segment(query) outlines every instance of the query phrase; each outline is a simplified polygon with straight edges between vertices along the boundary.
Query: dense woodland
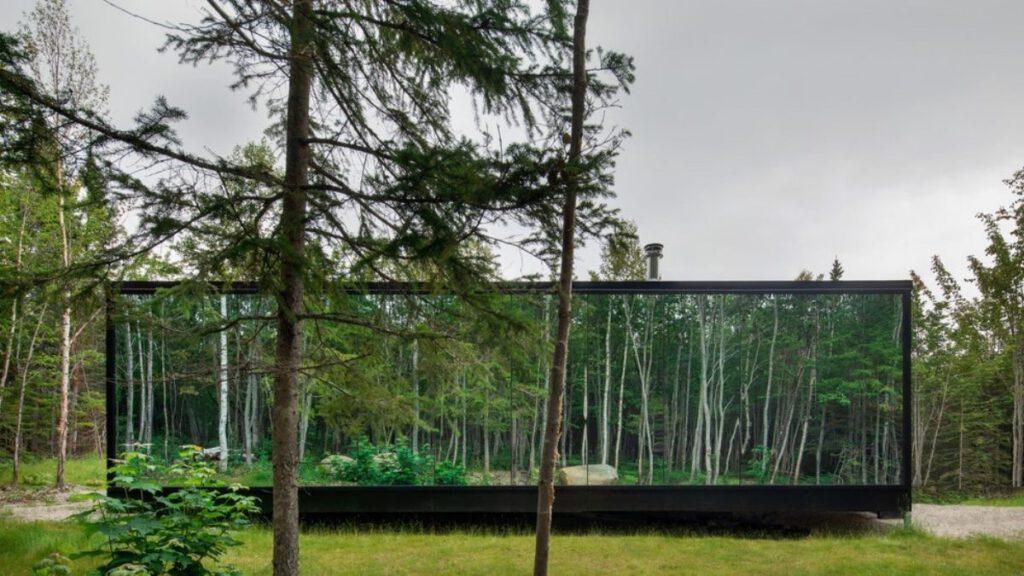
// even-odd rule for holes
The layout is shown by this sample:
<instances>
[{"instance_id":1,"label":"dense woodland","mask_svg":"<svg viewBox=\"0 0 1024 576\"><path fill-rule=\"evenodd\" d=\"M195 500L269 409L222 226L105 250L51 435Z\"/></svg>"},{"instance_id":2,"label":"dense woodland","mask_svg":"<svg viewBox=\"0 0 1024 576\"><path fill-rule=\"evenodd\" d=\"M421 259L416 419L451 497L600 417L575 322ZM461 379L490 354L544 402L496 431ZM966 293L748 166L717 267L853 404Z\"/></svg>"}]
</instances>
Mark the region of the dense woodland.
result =
<instances>
[{"instance_id":1,"label":"dense woodland","mask_svg":"<svg viewBox=\"0 0 1024 576\"><path fill-rule=\"evenodd\" d=\"M561 463L610 463L626 483L759 483L886 484L905 474L901 455L900 301L888 296L579 296L574 308ZM64 457L98 457L104 451L104 286L124 279L267 279L279 261L252 255L270 245L265 202L279 179L247 177L257 166L278 173L282 156L266 141L240 147L230 161L251 171L225 169L210 190L179 200L178 189L166 182L152 188L111 167L109 155L124 152L86 145L87 132L50 115L29 124L35 137L30 160L5 147L0 186L0 458L15 465L11 483L18 483L18 463L26 458L56 458L54 482L61 483ZM460 467L466 483L530 483L538 463L553 305L551 295L511 296L489 294L409 298L352 294L364 280L459 280L459 274L412 262L437 247L414 237L340 237L342 224L320 215L307 260L307 337L302 349L299 449L310 482L329 482L318 464L329 455L410 452L430 472L412 481L435 481L442 464ZM954 278L936 256L927 281L913 274L913 376L911 476L915 484L933 491L975 493L1024 486L1024 173L1009 179L1007 207L979 217L987 252L970 260L970 278ZM118 445L140 445L160 458L185 441L212 448L230 471L257 469L268 459L275 308L272 296L220 296L191 288L117 303ZM85 47L61 31L48 38L42 16L27 37L27 69L48 92L72 95L66 106L103 111L106 89L95 81L95 64ZM620 228L602 229L603 259L594 279L638 279L643 273L639 242ZM402 230L418 230L441 220L384 195ZM497 281L488 248L467 241L474 274ZM171 213L209 216L180 234L171 234ZM524 154L504 157L547 173L547 159ZM838 261L827 275L799 274L802 279L829 282L845 275ZM138 214L153 244L132 246ZM47 70L53 46L74 47L60 53L68 66ZM592 200L580 226L608 218ZM141 120L160 136L170 112ZM389 153L374 156L383 164L424 160ZM537 204L529 219L552 220L550 204ZM611 180L595 179L588 191L604 194ZM477 222L479 214L444 214L446 218ZM377 251L368 265L351 250ZM21 110L0 93L3 113ZM322 189L339 186L321 174Z\"/></svg>"}]
</instances>

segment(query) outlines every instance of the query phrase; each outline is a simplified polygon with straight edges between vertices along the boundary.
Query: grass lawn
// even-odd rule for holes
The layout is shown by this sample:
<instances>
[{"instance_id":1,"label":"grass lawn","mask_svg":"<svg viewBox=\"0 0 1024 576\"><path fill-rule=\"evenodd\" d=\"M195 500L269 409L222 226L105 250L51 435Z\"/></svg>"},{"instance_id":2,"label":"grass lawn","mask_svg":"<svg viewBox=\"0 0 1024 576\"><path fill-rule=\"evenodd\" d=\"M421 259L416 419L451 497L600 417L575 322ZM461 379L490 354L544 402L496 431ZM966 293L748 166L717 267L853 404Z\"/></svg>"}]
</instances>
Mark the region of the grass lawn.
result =
<instances>
[{"instance_id":1,"label":"grass lawn","mask_svg":"<svg viewBox=\"0 0 1024 576\"><path fill-rule=\"evenodd\" d=\"M92 488L101 488L105 486L105 459L98 456L93 456L68 459L66 463L65 476L67 484L84 486ZM40 488L52 487L55 481L56 467L56 458L35 458L30 456L21 462L19 468L20 484L25 487ZM11 478L11 464L9 460L0 461L0 484L5 485L9 483Z\"/></svg>"},{"instance_id":2,"label":"grass lawn","mask_svg":"<svg viewBox=\"0 0 1024 576\"><path fill-rule=\"evenodd\" d=\"M821 535L786 539L657 533L619 534L555 534L552 553L552 574L762 574L775 575L812 574L852 575L951 574L1020 574L1024 561L1024 541L1007 542L991 539L951 540L937 538L911 531L880 535L840 536ZM337 527L305 531L301 540L302 574L404 575L451 574L511 575L529 573L532 563L533 537L527 533L504 534L485 530L434 533L399 529ZM68 555L88 544L81 528L69 523L24 523L0 518L0 566L5 574L27 574L34 561L55 550ZM247 574L271 575L271 532L261 526L244 531L238 537L244 543L231 551L228 560ZM88 570L94 563L78 561L73 568L76 574Z\"/></svg>"}]
</instances>

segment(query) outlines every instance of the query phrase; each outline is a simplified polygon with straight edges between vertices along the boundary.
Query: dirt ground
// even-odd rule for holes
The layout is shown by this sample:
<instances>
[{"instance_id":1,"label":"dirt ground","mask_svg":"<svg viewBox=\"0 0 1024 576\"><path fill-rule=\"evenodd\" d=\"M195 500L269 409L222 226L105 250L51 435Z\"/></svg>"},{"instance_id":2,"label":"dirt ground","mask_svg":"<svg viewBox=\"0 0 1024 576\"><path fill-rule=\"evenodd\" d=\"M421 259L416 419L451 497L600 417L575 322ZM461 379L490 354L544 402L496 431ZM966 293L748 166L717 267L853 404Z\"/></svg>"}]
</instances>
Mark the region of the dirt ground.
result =
<instances>
[{"instance_id":1,"label":"dirt ground","mask_svg":"<svg viewBox=\"0 0 1024 576\"><path fill-rule=\"evenodd\" d=\"M89 509L93 503L85 496L94 490L76 486L64 491L58 491L53 489L41 490L23 490L17 491L8 489L0 492L0 516L9 515L20 520L31 521L57 521L67 519L73 515Z\"/></svg>"},{"instance_id":2,"label":"dirt ground","mask_svg":"<svg viewBox=\"0 0 1024 576\"><path fill-rule=\"evenodd\" d=\"M912 520L914 524L938 536L960 538L976 535L983 535L1004 538L1024 538L1024 507L1005 507L983 506L917 504L913 505Z\"/></svg>"}]
</instances>

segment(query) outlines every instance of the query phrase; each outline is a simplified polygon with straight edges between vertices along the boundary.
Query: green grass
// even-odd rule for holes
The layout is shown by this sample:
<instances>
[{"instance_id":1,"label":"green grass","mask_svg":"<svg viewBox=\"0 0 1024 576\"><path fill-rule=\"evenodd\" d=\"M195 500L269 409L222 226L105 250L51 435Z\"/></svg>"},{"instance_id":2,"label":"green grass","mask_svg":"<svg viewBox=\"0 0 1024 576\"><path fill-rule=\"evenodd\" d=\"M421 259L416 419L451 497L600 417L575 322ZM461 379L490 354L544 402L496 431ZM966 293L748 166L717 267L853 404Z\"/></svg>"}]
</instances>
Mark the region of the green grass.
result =
<instances>
[{"instance_id":1,"label":"green grass","mask_svg":"<svg viewBox=\"0 0 1024 576\"><path fill-rule=\"evenodd\" d=\"M87 457L72 458L66 462L65 479L68 484L85 486L95 488L101 488L105 486L105 459L98 456L92 455ZM38 458L30 457L20 463L19 470L20 482L22 486L34 488L45 488L54 486L56 471L56 458ZM0 484L6 484L10 482L11 476L11 462L8 460L0 462Z\"/></svg>"},{"instance_id":2,"label":"green grass","mask_svg":"<svg viewBox=\"0 0 1024 576\"><path fill-rule=\"evenodd\" d=\"M997 496L976 497L968 498L962 501L962 504L969 505L994 506L1007 507L1024 506L1024 490L1015 493Z\"/></svg>"},{"instance_id":3,"label":"green grass","mask_svg":"<svg viewBox=\"0 0 1024 576\"><path fill-rule=\"evenodd\" d=\"M948 575L1019 574L1024 562L1024 541L1007 542L991 539L947 540L912 531L888 534L847 536L816 535L803 538L786 538L692 535L651 532L632 534L556 534L552 544L552 574L760 574L786 576L797 574L869 575L937 574ZM532 561L533 537L527 533L505 534L484 530L433 533L408 529L342 527L337 529L310 529L301 538L302 574L375 575L459 574L506 575L529 573ZM79 527L65 523L23 523L0 518L0 564L5 574L26 574L34 562L54 551L69 555L89 543ZM242 546L232 550L227 560L248 575L271 575L271 532L263 526L239 533ZM79 560L74 563L74 574L84 573L97 562Z\"/></svg>"}]
</instances>

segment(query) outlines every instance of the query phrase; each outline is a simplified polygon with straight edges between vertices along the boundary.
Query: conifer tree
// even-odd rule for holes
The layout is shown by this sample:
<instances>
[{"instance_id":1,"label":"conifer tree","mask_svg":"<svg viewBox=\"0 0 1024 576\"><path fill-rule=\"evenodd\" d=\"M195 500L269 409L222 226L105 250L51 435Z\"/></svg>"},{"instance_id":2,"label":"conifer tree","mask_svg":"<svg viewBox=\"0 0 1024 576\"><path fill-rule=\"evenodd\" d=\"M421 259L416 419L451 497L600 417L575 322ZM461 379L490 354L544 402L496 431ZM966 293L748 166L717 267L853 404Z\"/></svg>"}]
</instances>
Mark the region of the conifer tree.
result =
<instances>
[{"instance_id":1,"label":"conifer tree","mask_svg":"<svg viewBox=\"0 0 1024 576\"><path fill-rule=\"evenodd\" d=\"M106 266L141 255L206 221L215 221L246 204L251 218L247 230L272 230L271 235L241 234L230 242L235 257L254 251L269 265L258 283L276 299L277 345L273 374L274 574L298 573L297 413L302 321L350 321L354 319L308 308L307 286L321 291L356 278L391 279L388 262L424 262L428 280L470 294L490 272L461 248L473 237L489 242L493 226L518 222L538 231L538 243L558 237L563 188L559 182L565 164L563 106L570 77L566 63L571 48L564 2L552 0L540 14L521 0L351 2L343 0L295 0L287 4L209 0L201 23L178 26L166 43L187 65L219 59L234 66L234 86L274 112L273 138L284 154L283 177L263 165L183 149L171 125L187 115L161 98L129 128L116 127L98 110L80 105L33 82L19 60L16 45L7 38L0 40L0 89L7 112L27 118L49 113L94 134L89 143L122 202L135 206L141 216L138 233L91 265ZM594 234L615 220L601 200L609 194L611 165L616 151L613 144L582 151L574 161L579 227ZM486 129L474 137L453 130L448 102L457 86L469 93L483 117L518 123L526 137L508 144ZM592 82L591 96L606 101L633 76L630 59L608 51L601 54L600 68L612 72L613 83ZM313 266L308 248L315 242L345 256L334 267ZM134 170L146 163L174 169L155 184L136 177ZM218 268L222 255L210 252L192 263L196 278ZM233 179L260 185L259 192L237 195L220 183Z\"/></svg>"}]
</instances>

